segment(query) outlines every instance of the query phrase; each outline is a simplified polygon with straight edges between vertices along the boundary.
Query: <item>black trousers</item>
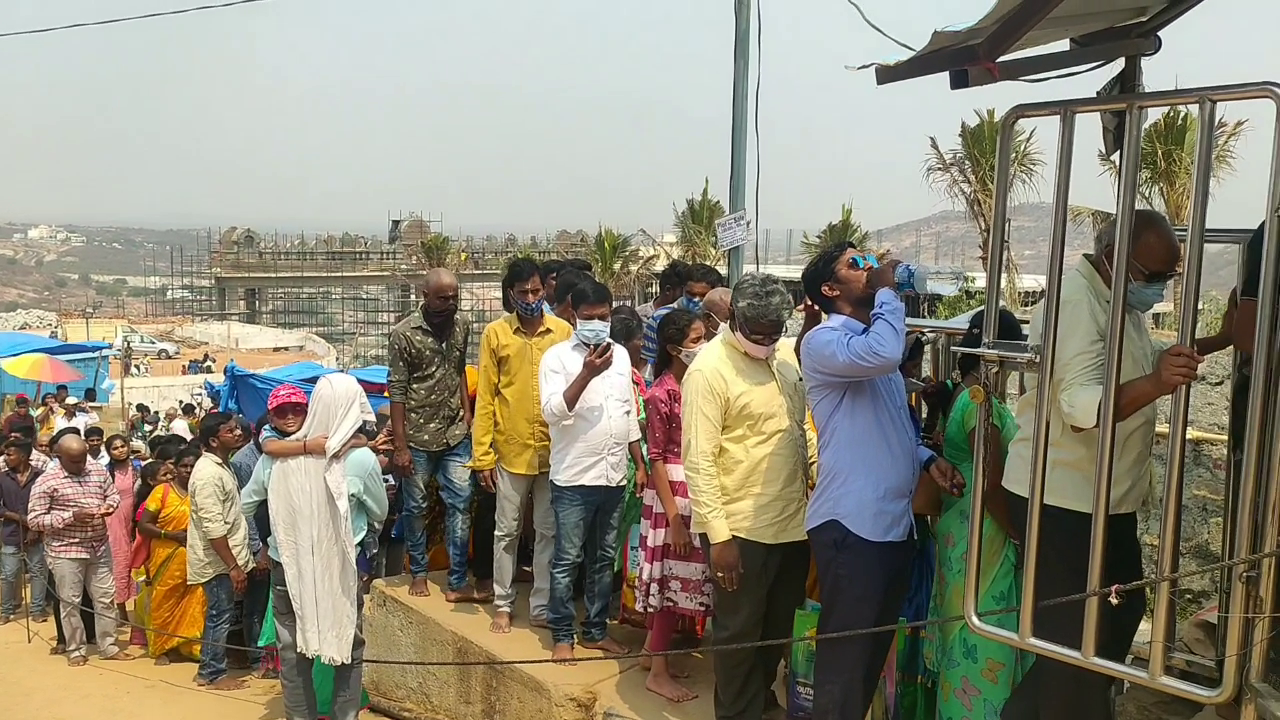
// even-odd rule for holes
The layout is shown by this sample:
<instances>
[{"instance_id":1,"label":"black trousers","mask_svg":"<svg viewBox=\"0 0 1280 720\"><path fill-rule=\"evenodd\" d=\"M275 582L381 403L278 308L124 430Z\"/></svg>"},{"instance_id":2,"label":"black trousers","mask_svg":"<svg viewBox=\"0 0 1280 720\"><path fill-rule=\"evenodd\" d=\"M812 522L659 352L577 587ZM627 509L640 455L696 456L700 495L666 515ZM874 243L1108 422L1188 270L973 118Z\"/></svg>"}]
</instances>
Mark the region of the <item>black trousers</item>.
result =
<instances>
[{"instance_id":1,"label":"black trousers","mask_svg":"<svg viewBox=\"0 0 1280 720\"><path fill-rule=\"evenodd\" d=\"M1041 656L1014 690L1001 713L1002 720L1107 720L1112 717L1112 677ZM1086 591L1092 515L1046 505L1042 511L1037 574L1035 585L1037 602ZM1136 582L1144 578L1136 513L1109 515L1103 577L1103 586ZM1128 592L1117 607L1103 599L1100 616L1098 655L1109 660L1124 662L1145 612L1146 594L1142 589ZM1034 615L1034 635L1078 650L1084 627L1084 601L1036 608ZM1014 523L1021 527L1026 523L1028 500L1010 493L1009 501Z\"/></svg>"},{"instance_id":2,"label":"black trousers","mask_svg":"<svg viewBox=\"0 0 1280 720\"><path fill-rule=\"evenodd\" d=\"M738 589L729 593L717 584L714 599L716 612L713 624L713 643L719 645L787 638L791 634L796 609L803 603L810 558L808 541L777 544L767 544L736 538L741 560L742 570ZM765 711L777 703L769 701L786 645L717 652L712 656L715 679L714 711L716 720L761 720Z\"/></svg>"},{"instance_id":3,"label":"black trousers","mask_svg":"<svg viewBox=\"0 0 1280 720\"><path fill-rule=\"evenodd\" d=\"M46 596L46 602L50 607L55 623L57 644L64 645L66 641L60 615L60 607L61 601L57 595L58 591L52 573L49 573ZM93 608L93 604L86 588L80 600L82 622L85 628L87 644L96 644L96 618Z\"/></svg>"},{"instance_id":4,"label":"black trousers","mask_svg":"<svg viewBox=\"0 0 1280 720\"><path fill-rule=\"evenodd\" d=\"M893 542L875 542L867 540L850 531L838 520L830 520L810 530L808 534L817 569L823 607L816 632L823 634L883 626L896 626L910 585L911 569L916 543L911 539ZM815 650L813 720L842 720L866 717L896 634L892 631L817 642Z\"/></svg>"},{"instance_id":5,"label":"black trousers","mask_svg":"<svg viewBox=\"0 0 1280 720\"><path fill-rule=\"evenodd\" d=\"M493 581L494 542L496 527L496 494L478 490L472 525L472 556L470 564L471 571L477 581Z\"/></svg>"}]
</instances>

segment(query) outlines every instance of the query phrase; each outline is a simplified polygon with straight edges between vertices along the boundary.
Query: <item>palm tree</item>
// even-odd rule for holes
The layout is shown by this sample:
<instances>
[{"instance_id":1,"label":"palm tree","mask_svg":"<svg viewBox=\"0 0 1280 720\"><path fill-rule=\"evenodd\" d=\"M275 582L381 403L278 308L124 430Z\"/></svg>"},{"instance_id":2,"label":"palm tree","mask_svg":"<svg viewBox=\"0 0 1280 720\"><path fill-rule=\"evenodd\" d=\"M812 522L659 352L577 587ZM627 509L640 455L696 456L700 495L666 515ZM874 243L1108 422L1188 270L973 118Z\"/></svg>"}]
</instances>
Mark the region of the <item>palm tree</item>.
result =
<instances>
[{"instance_id":1,"label":"palm tree","mask_svg":"<svg viewBox=\"0 0 1280 720\"><path fill-rule=\"evenodd\" d=\"M988 258L994 206L998 140L1000 121L993 107L975 111L976 122L962 121L954 147L944 150L936 136L929 136L929 149L923 164L924 180L938 193L965 212L977 231L980 245L979 258L984 268ZM1017 126L1014 130L1013 145L1010 166L1010 202L1015 203L1028 200L1037 195L1039 183L1046 164L1033 129ZM1017 305L1018 295L1017 264L1008 246L1008 232L1005 232L1006 296L1012 305Z\"/></svg>"},{"instance_id":2,"label":"palm tree","mask_svg":"<svg viewBox=\"0 0 1280 720\"><path fill-rule=\"evenodd\" d=\"M1161 211L1175 227L1184 227L1189 223L1192 194L1194 158L1198 131L1198 117L1185 107L1175 106L1169 108L1143 129L1137 188L1138 206ZM1212 161L1210 172L1211 189L1216 187L1222 179L1232 174L1239 160L1238 144L1248 130L1248 120L1229 121L1219 118L1214 129ZM1073 205L1069 210L1069 216L1076 225L1096 232L1115 215L1109 211ZM1114 187L1118 181L1120 170L1117 160L1099 151L1100 174L1110 178ZM1181 277L1173 281L1174 318L1180 316Z\"/></svg>"},{"instance_id":3,"label":"palm tree","mask_svg":"<svg viewBox=\"0 0 1280 720\"><path fill-rule=\"evenodd\" d=\"M584 249L583 257L593 264L595 277L610 288L617 295L631 295L642 282L650 271L652 257L646 257L633 235L622 233L614 228L601 225Z\"/></svg>"},{"instance_id":4,"label":"palm tree","mask_svg":"<svg viewBox=\"0 0 1280 720\"><path fill-rule=\"evenodd\" d=\"M853 219L853 204L842 204L840 218L827 224L816 236L811 236L805 231L801 241L802 254L808 260L820 254L831 247L847 247L851 245L861 250L869 250L871 243L871 234L857 221Z\"/></svg>"},{"instance_id":5,"label":"palm tree","mask_svg":"<svg viewBox=\"0 0 1280 720\"><path fill-rule=\"evenodd\" d=\"M431 232L419 240L412 253L417 261L426 269L441 268L456 270L460 268L464 259L459 247L450 236L441 233Z\"/></svg>"},{"instance_id":6,"label":"palm tree","mask_svg":"<svg viewBox=\"0 0 1280 720\"><path fill-rule=\"evenodd\" d=\"M689 263L703 263L715 266L722 264L724 253L718 249L716 234L716 222L726 215L726 211L721 201L709 193L709 178L706 178L700 195L692 195L686 199L684 207L673 204L674 226L677 239L676 256Z\"/></svg>"}]
</instances>

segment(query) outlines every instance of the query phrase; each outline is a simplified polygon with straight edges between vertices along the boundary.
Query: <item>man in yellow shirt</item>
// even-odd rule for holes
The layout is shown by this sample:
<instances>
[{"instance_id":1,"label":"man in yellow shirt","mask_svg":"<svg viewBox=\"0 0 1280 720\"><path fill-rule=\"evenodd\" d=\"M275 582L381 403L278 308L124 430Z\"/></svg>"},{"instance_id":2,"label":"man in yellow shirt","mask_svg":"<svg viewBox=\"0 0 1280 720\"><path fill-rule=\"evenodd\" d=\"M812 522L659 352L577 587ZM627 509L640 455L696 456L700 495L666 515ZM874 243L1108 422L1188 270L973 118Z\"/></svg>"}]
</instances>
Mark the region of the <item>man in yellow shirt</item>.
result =
<instances>
[{"instance_id":1,"label":"man in yellow shirt","mask_svg":"<svg viewBox=\"0 0 1280 720\"><path fill-rule=\"evenodd\" d=\"M806 497L812 452L807 431L805 397L794 352L778 352L778 346L795 306L783 282L769 274L753 273L744 276L733 289L725 331L709 342L686 373L683 383L683 453L695 532L705 534L715 583L715 631L717 645L772 640L790 636L794 609L803 602L810 555L805 529ZM772 689L784 648L773 647L714 653L716 720L758 720L778 703Z\"/></svg>"},{"instance_id":2,"label":"man in yellow shirt","mask_svg":"<svg viewBox=\"0 0 1280 720\"><path fill-rule=\"evenodd\" d=\"M550 589L550 568L555 542L555 521L550 502L550 444L547 426L541 412L538 374L542 356L549 348L572 337L572 326L544 310L544 288L537 263L527 258L515 258L508 266L502 282L504 307L509 313L485 327L480 342L477 392L473 426L473 467L486 491L496 492L493 581L496 611L490 630L496 633L510 633L515 593L516 555L527 497L533 493L534 555L534 587L530 599L530 624L545 625Z\"/></svg>"}]
</instances>

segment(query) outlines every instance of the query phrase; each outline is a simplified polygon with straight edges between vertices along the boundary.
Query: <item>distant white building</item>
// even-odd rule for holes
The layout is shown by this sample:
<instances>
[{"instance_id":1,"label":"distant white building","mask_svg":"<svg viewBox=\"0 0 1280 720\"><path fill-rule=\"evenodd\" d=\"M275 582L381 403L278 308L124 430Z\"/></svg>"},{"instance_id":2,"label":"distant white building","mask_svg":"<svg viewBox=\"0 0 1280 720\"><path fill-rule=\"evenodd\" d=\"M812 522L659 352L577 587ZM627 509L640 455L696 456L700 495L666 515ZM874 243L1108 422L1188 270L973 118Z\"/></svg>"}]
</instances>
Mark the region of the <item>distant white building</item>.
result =
<instances>
[{"instance_id":1,"label":"distant white building","mask_svg":"<svg viewBox=\"0 0 1280 720\"><path fill-rule=\"evenodd\" d=\"M18 241L27 239L27 233L23 232L15 232L12 236L12 240Z\"/></svg>"},{"instance_id":2,"label":"distant white building","mask_svg":"<svg viewBox=\"0 0 1280 720\"><path fill-rule=\"evenodd\" d=\"M31 227L27 234L27 238L31 240L54 240L60 229L54 226L44 225Z\"/></svg>"}]
</instances>

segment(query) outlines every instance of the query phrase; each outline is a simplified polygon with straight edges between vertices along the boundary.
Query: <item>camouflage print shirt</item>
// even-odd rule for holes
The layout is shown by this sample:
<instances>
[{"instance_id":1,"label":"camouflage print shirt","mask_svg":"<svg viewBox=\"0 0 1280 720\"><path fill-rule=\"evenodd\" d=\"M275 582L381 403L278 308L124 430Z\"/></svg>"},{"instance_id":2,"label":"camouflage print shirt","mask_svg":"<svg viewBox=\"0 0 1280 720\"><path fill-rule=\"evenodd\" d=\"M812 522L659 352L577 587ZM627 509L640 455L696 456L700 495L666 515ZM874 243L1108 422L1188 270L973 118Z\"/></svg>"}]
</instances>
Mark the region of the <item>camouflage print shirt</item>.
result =
<instances>
[{"instance_id":1,"label":"camouflage print shirt","mask_svg":"<svg viewBox=\"0 0 1280 720\"><path fill-rule=\"evenodd\" d=\"M462 381L465 371L470 322L461 313L456 317L451 335L442 339L434 335L424 321L421 308L402 321L392 330L389 339L390 376L388 394L391 402L403 404L405 409L405 433L410 447L426 451L438 451L452 447L464 439L468 432L461 403Z\"/></svg>"}]
</instances>

